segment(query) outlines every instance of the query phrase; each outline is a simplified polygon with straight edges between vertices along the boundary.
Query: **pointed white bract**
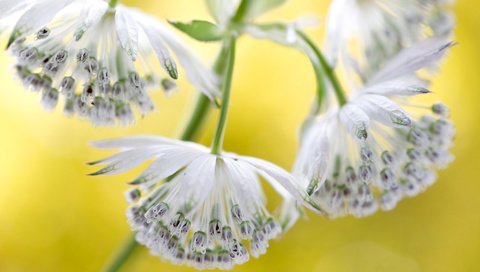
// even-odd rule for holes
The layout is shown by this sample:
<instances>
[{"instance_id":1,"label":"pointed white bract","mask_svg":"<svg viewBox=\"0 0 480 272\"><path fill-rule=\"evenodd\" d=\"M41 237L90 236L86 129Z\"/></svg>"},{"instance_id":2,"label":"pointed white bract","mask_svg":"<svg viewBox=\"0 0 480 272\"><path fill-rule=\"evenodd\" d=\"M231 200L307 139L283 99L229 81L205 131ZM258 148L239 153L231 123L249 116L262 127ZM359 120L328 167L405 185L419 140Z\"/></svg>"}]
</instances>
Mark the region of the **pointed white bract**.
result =
<instances>
[{"instance_id":1,"label":"pointed white bract","mask_svg":"<svg viewBox=\"0 0 480 272\"><path fill-rule=\"evenodd\" d=\"M47 109L54 109L62 97L65 102L64 111L68 116L75 115L89 120L96 126L128 125L136 121L132 107L138 108L139 112L144 115L154 110L155 105L146 91L162 87L167 93L176 87L174 81L180 76L175 59L179 62L190 82L200 91L213 100L219 96L218 80L211 70L205 67L182 43L171 30L161 22L137 10L120 5L112 9L106 1L98 0L77 1L73 0L52 0L20 1L0 0L0 14L10 15L0 19L0 28L11 29L8 47L10 52L16 59L15 69L19 77L27 88L42 93L42 105Z\"/></svg>"},{"instance_id":2,"label":"pointed white bract","mask_svg":"<svg viewBox=\"0 0 480 272\"><path fill-rule=\"evenodd\" d=\"M92 175L118 174L129 170L148 160L154 159L150 166L130 183L136 187L125 194L131 205L127 213L128 219L136 235L137 241L150 249L151 253L176 264L187 264L200 269L228 269L237 264L241 264L249 260L249 256L257 257L265 253L268 247L269 240L276 238L296 221L300 214L296 204L296 199L311 208L306 192L300 190L292 175L279 167L263 160L226 153L217 156L210 153L210 149L197 144L172 140L160 137L144 136L105 141L95 143L95 147L120 149L122 152L111 157L91 164L105 164L107 166ZM276 216L266 208L266 200L260 182L260 177L267 181L284 199L286 204L281 214Z\"/></svg>"},{"instance_id":3,"label":"pointed white bract","mask_svg":"<svg viewBox=\"0 0 480 272\"><path fill-rule=\"evenodd\" d=\"M382 67L384 62L404 48L408 47L428 37L448 37L453 33L454 19L447 6L454 1L444 0L334 0L329 9L327 17L327 53L335 64L339 56L346 66L364 81L368 80L372 73Z\"/></svg>"},{"instance_id":4,"label":"pointed white bract","mask_svg":"<svg viewBox=\"0 0 480 272\"><path fill-rule=\"evenodd\" d=\"M373 80L355 91L351 96L347 104L339 108L333 108L308 125L304 132L300 151L294 168L294 172L302 186L323 209L333 217L343 216L349 214L359 217L370 215L380 209L387 210L393 209L402 198L414 196L421 192L434 183L437 170L446 167L454 158L449 152L455 132L453 125L448 119L448 109L441 103L430 105L416 105L409 102L410 97L420 94L428 93L428 81L422 80L416 73L437 64L452 44L434 38L404 50L385 64L384 68L372 76Z\"/></svg>"}]
</instances>

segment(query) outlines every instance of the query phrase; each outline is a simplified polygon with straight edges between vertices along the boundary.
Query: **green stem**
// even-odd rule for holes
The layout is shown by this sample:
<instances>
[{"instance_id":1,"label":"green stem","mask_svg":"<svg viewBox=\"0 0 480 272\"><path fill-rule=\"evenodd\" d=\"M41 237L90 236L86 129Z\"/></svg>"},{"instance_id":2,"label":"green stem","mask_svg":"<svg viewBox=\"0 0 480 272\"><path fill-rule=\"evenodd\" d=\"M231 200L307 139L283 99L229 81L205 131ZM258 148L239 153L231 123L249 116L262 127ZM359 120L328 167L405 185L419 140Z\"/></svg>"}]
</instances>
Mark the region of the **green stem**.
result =
<instances>
[{"instance_id":1,"label":"green stem","mask_svg":"<svg viewBox=\"0 0 480 272\"><path fill-rule=\"evenodd\" d=\"M118 4L119 0L110 0L109 2L109 6L112 8L116 6Z\"/></svg>"},{"instance_id":2,"label":"green stem","mask_svg":"<svg viewBox=\"0 0 480 272\"><path fill-rule=\"evenodd\" d=\"M315 99L314 106L313 104L311 115L314 116L318 115L321 111L324 97L325 97L327 90L326 84L325 81L325 74L324 70L320 67L318 67L312 60L312 63L314 70L317 83L316 97Z\"/></svg>"},{"instance_id":3,"label":"green stem","mask_svg":"<svg viewBox=\"0 0 480 272\"><path fill-rule=\"evenodd\" d=\"M238 7L237 11L233 17L232 16L231 22L236 23L241 23L243 20L247 11L253 0L242 0Z\"/></svg>"},{"instance_id":4,"label":"green stem","mask_svg":"<svg viewBox=\"0 0 480 272\"><path fill-rule=\"evenodd\" d=\"M199 92L194 109L185 127L180 134L179 138L183 141L189 141L195 138L199 131L199 127L201 127L210 108L211 102L209 98L203 94Z\"/></svg>"},{"instance_id":5,"label":"green stem","mask_svg":"<svg viewBox=\"0 0 480 272\"><path fill-rule=\"evenodd\" d=\"M107 268L103 271L108 272L114 272L118 271L133 254L138 247L140 245L136 242L135 238L135 234L133 233L133 234L126 238L124 243L118 251L114 257L107 266Z\"/></svg>"},{"instance_id":6,"label":"green stem","mask_svg":"<svg viewBox=\"0 0 480 272\"><path fill-rule=\"evenodd\" d=\"M308 46L313 52L318 59L319 63L321 66L323 71L329 80L332 85L338 102L340 106L345 105L348 101L346 97L345 93L334 71L322 53L311 39L304 33L300 31L297 31L298 35L305 41Z\"/></svg>"},{"instance_id":7,"label":"green stem","mask_svg":"<svg viewBox=\"0 0 480 272\"><path fill-rule=\"evenodd\" d=\"M217 155L221 153L223 142L228 112L230 102L231 88L234 64L235 60L236 38L231 36L228 48L227 64L224 76L224 81L222 85L222 102L220 114L214 138L213 140L211 153Z\"/></svg>"}]
</instances>

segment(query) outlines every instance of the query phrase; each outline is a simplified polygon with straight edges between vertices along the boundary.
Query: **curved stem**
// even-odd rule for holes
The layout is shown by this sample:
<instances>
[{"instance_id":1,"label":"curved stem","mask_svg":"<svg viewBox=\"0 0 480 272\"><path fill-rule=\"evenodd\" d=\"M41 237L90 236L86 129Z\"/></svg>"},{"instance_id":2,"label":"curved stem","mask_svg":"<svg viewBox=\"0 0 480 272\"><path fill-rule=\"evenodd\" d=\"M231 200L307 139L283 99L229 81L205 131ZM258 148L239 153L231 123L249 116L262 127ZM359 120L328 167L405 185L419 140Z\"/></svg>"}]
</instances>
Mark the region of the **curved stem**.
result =
<instances>
[{"instance_id":1,"label":"curved stem","mask_svg":"<svg viewBox=\"0 0 480 272\"><path fill-rule=\"evenodd\" d=\"M318 67L312 60L312 64L314 69L317 85L316 96L314 104L312 108L311 115L315 116L319 114L322 108L323 100L326 94L327 88L325 82L325 74L324 70L320 67Z\"/></svg>"},{"instance_id":2,"label":"curved stem","mask_svg":"<svg viewBox=\"0 0 480 272\"><path fill-rule=\"evenodd\" d=\"M231 85L233 73L234 63L235 62L236 38L231 36L228 46L228 50L227 63L224 77L224 81L222 85L222 102L220 114L214 138L213 140L211 153L217 155L221 153L223 142L228 112L230 101L231 89Z\"/></svg>"},{"instance_id":3,"label":"curved stem","mask_svg":"<svg viewBox=\"0 0 480 272\"><path fill-rule=\"evenodd\" d=\"M138 247L140 245L136 242L135 238L135 234L133 233L128 237L126 238L124 243L113 258L112 259L104 271L107 272L114 272L118 271L133 254Z\"/></svg>"},{"instance_id":4,"label":"curved stem","mask_svg":"<svg viewBox=\"0 0 480 272\"><path fill-rule=\"evenodd\" d=\"M307 45L313 52L318 59L318 61L321 66L323 71L329 80L332 85L338 102L340 106L345 105L348 101L339 81L334 71L322 53L311 39L304 33L300 31L297 31L298 35L305 41Z\"/></svg>"}]
</instances>

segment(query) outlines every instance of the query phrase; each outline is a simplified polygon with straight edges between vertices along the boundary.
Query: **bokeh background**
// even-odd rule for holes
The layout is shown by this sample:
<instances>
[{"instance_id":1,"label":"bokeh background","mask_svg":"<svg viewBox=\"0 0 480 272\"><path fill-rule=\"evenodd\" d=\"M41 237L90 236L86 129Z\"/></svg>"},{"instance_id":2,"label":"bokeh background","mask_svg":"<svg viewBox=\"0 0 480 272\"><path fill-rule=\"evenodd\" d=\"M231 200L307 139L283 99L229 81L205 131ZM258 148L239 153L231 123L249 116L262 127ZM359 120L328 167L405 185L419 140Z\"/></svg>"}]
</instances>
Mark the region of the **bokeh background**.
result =
<instances>
[{"instance_id":1,"label":"bokeh background","mask_svg":"<svg viewBox=\"0 0 480 272\"><path fill-rule=\"evenodd\" d=\"M39 96L25 91L10 74L11 59L4 52L0 55L0 271L99 271L129 232L125 217L126 204L122 193L129 187L125 184L136 172L114 177L93 178L84 175L94 170L83 164L111 153L90 148L87 143L92 140L137 134L158 134L175 137L195 91L184 82L179 84L186 89L167 99L160 91L154 94L160 112L147 117L131 128L93 129L88 122L64 118L59 109L53 113L44 113L39 104ZM432 100L445 100L451 108L458 133L454 153L458 159L446 170L441 172L437 184L416 198L404 200L395 210L360 220L349 218L332 221L309 214L309 220L300 222L280 240L272 242L267 254L233 271L480 271L480 92L480 39L478 35L480 27L480 3L476 0L458 0L454 9L458 22L456 38L460 45L454 48L434 82ZM231 111L225 143L227 150L268 159L288 169L292 164L297 144L296 133L314 95L315 81L310 65L304 56L292 50L264 41L242 38L239 44ZM202 0L153 1L125 1L128 5L137 6L161 18L187 21L197 18L209 19ZM288 19L311 14L324 16L329 1L315 0L295 0L261 18L265 20L279 18ZM185 267L178 267L162 262L141 249L122 271L194 271ZM208 60L212 60L218 47L189 41ZM201 143L209 144L215 126L212 117L201 136ZM323 29L310 32L321 43Z\"/></svg>"}]
</instances>

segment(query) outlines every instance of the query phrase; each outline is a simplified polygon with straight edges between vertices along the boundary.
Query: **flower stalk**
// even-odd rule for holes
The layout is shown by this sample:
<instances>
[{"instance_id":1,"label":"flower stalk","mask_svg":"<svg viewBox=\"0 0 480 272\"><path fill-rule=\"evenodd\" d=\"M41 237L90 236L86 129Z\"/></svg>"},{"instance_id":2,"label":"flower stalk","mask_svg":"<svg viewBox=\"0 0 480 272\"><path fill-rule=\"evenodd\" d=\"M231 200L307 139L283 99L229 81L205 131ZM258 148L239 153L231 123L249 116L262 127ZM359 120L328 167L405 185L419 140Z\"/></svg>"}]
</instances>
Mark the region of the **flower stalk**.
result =
<instances>
[{"instance_id":1,"label":"flower stalk","mask_svg":"<svg viewBox=\"0 0 480 272\"><path fill-rule=\"evenodd\" d=\"M299 36L313 52L317 58L321 68L316 68L315 72L318 78L319 73L323 72L330 82L333 88L338 102L340 106L342 106L348 103L345 92L344 91L334 70L328 62L323 54L320 50L315 44L306 34L301 31L296 31ZM317 103L322 103L321 96L320 98L321 93L319 93L319 97L317 97ZM320 108L321 104L318 104L317 107Z\"/></svg>"},{"instance_id":2,"label":"flower stalk","mask_svg":"<svg viewBox=\"0 0 480 272\"><path fill-rule=\"evenodd\" d=\"M215 134L212 145L212 154L217 154L218 156L221 152L224 136L230 101L231 91L231 86L233 74L235 58L236 37L231 37L229 43L226 69L224 77L224 81L222 85L222 102L220 114Z\"/></svg>"},{"instance_id":3,"label":"flower stalk","mask_svg":"<svg viewBox=\"0 0 480 272\"><path fill-rule=\"evenodd\" d=\"M133 254L139 246L135 239L135 233L131 233L125 240L123 244L118 250L116 254L112 259L110 263L109 263L104 271L107 272L115 272L119 270Z\"/></svg>"}]
</instances>

